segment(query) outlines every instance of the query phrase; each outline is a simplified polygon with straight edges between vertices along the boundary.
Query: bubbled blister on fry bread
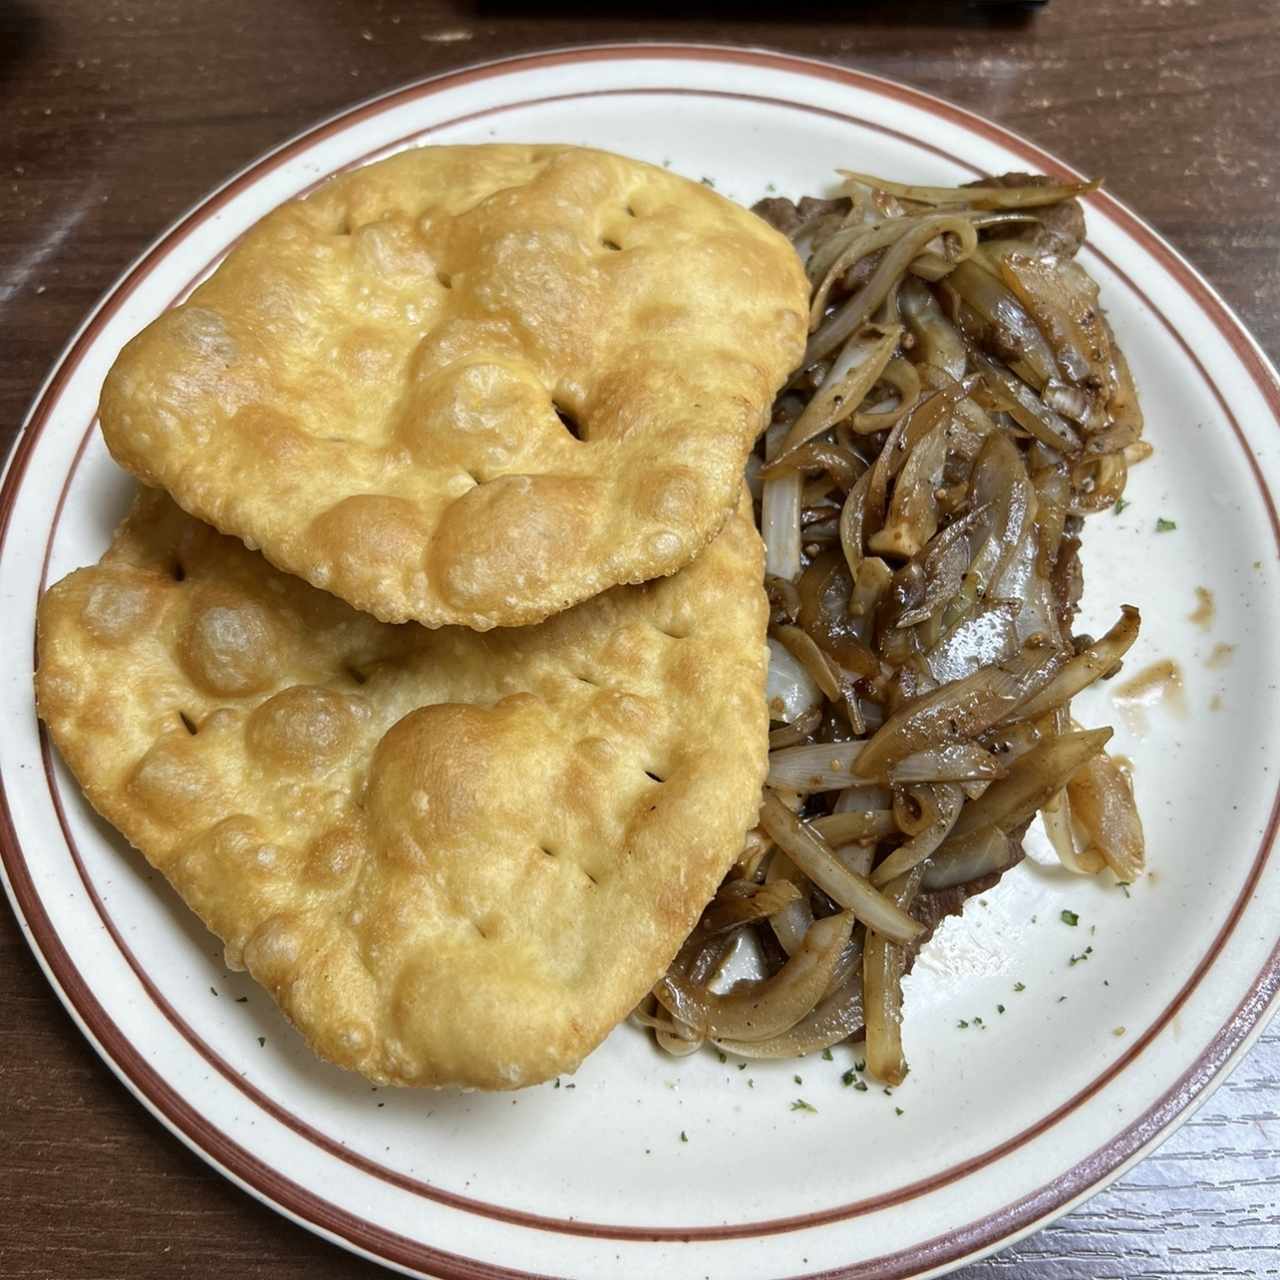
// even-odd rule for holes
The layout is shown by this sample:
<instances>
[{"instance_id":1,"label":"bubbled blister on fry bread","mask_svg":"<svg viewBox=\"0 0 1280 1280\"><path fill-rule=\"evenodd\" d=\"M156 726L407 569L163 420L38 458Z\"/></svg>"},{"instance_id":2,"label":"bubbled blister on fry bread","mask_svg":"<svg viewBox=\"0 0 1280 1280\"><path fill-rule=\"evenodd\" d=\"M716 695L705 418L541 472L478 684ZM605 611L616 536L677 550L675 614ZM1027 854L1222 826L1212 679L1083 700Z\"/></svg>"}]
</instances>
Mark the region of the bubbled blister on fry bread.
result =
<instances>
[{"instance_id":1,"label":"bubbled blister on fry bread","mask_svg":"<svg viewBox=\"0 0 1280 1280\"><path fill-rule=\"evenodd\" d=\"M384 624L286 574L151 491L143 493L102 561L55 584L39 605L38 710L92 804L142 852L226 945L229 963L247 967L321 1056L379 1082L510 1089L572 1070L660 977L755 823L767 752L762 548L746 501L696 562L670 578L609 591L538 626L489 632Z\"/></svg>"},{"instance_id":2,"label":"bubbled blister on fry bread","mask_svg":"<svg viewBox=\"0 0 1280 1280\"><path fill-rule=\"evenodd\" d=\"M262 551L268 560L382 619L485 629L540 621L615 584L640 582L679 570L717 534L735 505L745 458L766 421L775 392L804 352L809 290L790 244L757 217L702 185L624 157L573 147L492 145L418 148L338 177L276 210L250 231L188 302L162 315L124 349L104 385L100 421L113 456L146 483L168 490L183 508Z\"/></svg>"}]
</instances>

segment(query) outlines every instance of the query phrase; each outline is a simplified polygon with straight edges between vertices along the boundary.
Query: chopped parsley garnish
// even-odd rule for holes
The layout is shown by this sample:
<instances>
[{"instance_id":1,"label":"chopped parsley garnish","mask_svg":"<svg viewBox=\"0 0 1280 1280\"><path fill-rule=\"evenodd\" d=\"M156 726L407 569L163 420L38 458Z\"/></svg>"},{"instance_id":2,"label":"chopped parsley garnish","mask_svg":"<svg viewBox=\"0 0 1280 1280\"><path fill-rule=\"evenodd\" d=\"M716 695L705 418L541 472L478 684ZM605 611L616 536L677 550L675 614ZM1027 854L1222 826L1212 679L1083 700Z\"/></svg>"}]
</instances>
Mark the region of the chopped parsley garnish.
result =
<instances>
[{"instance_id":1,"label":"chopped parsley garnish","mask_svg":"<svg viewBox=\"0 0 1280 1280\"><path fill-rule=\"evenodd\" d=\"M687 1134L683 1129L680 1133L680 1141L687 1144L688 1140Z\"/></svg>"},{"instance_id":2,"label":"chopped parsley garnish","mask_svg":"<svg viewBox=\"0 0 1280 1280\"><path fill-rule=\"evenodd\" d=\"M824 1061L832 1061L833 1057L830 1048L824 1048L821 1055Z\"/></svg>"},{"instance_id":3,"label":"chopped parsley garnish","mask_svg":"<svg viewBox=\"0 0 1280 1280\"><path fill-rule=\"evenodd\" d=\"M702 184L714 189L716 185L715 180L707 176L703 176L700 180Z\"/></svg>"},{"instance_id":4,"label":"chopped parsley garnish","mask_svg":"<svg viewBox=\"0 0 1280 1280\"><path fill-rule=\"evenodd\" d=\"M998 1013L1002 1015L1006 1012L1006 1007L1002 1004L997 1004L996 1008Z\"/></svg>"},{"instance_id":5,"label":"chopped parsley garnish","mask_svg":"<svg viewBox=\"0 0 1280 1280\"><path fill-rule=\"evenodd\" d=\"M260 1047L265 1047L266 1041L265 1037L260 1036L257 1037Z\"/></svg>"},{"instance_id":6,"label":"chopped parsley garnish","mask_svg":"<svg viewBox=\"0 0 1280 1280\"><path fill-rule=\"evenodd\" d=\"M1067 995L1060 995L1057 1000L1057 1003L1061 1003L1067 1000Z\"/></svg>"},{"instance_id":7,"label":"chopped parsley garnish","mask_svg":"<svg viewBox=\"0 0 1280 1280\"><path fill-rule=\"evenodd\" d=\"M1176 522L1163 517L1159 517L1156 522L1155 529L1157 533L1167 532L1176 530L1177 526Z\"/></svg>"},{"instance_id":8,"label":"chopped parsley garnish","mask_svg":"<svg viewBox=\"0 0 1280 1280\"><path fill-rule=\"evenodd\" d=\"M1132 882L1119 881L1117 883L1117 887L1121 888L1126 898L1131 898L1131 895L1129 891Z\"/></svg>"},{"instance_id":9,"label":"chopped parsley garnish","mask_svg":"<svg viewBox=\"0 0 1280 1280\"><path fill-rule=\"evenodd\" d=\"M865 1060L860 1060L855 1062L854 1067L855 1071L861 1072L865 1070Z\"/></svg>"},{"instance_id":10,"label":"chopped parsley garnish","mask_svg":"<svg viewBox=\"0 0 1280 1280\"><path fill-rule=\"evenodd\" d=\"M901 1116L904 1114L904 1110L900 1107L895 1106L895 1112L897 1116Z\"/></svg>"},{"instance_id":11,"label":"chopped parsley garnish","mask_svg":"<svg viewBox=\"0 0 1280 1280\"><path fill-rule=\"evenodd\" d=\"M240 996L235 999L235 1003L247 1003L249 997L245 996Z\"/></svg>"},{"instance_id":12,"label":"chopped parsley garnish","mask_svg":"<svg viewBox=\"0 0 1280 1280\"><path fill-rule=\"evenodd\" d=\"M1128 501L1122 498L1119 498L1114 505L1113 512L1117 516L1121 514L1128 505L1132 505Z\"/></svg>"},{"instance_id":13,"label":"chopped parsley garnish","mask_svg":"<svg viewBox=\"0 0 1280 1280\"><path fill-rule=\"evenodd\" d=\"M1087 946L1083 952L1077 955L1072 955L1069 959L1069 966L1073 966L1088 959L1093 951L1092 946Z\"/></svg>"},{"instance_id":14,"label":"chopped parsley garnish","mask_svg":"<svg viewBox=\"0 0 1280 1280\"><path fill-rule=\"evenodd\" d=\"M963 1019L959 1019L957 1025L958 1029L967 1029L969 1026L969 1022Z\"/></svg>"},{"instance_id":15,"label":"chopped parsley garnish","mask_svg":"<svg viewBox=\"0 0 1280 1280\"><path fill-rule=\"evenodd\" d=\"M816 1113L817 1109L803 1099L796 1099L791 1103L790 1110L795 1111L801 1111L811 1113Z\"/></svg>"},{"instance_id":16,"label":"chopped parsley garnish","mask_svg":"<svg viewBox=\"0 0 1280 1280\"><path fill-rule=\"evenodd\" d=\"M867 1092L869 1087L865 1080L859 1080L852 1086L856 1091L863 1092Z\"/></svg>"},{"instance_id":17,"label":"chopped parsley garnish","mask_svg":"<svg viewBox=\"0 0 1280 1280\"><path fill-rule=\"evenodd\" d=\"M843 1085L847 1087L855 1083L856 1077L856 1072L851 1068L842 1073L841 1078Z\"/></svg>"},{"instance_id":18,"label":"chopped parsley garnish","mask_svg":"<svg viewBox=\"0 0 1280 1280\"><path fill-rule=\"evenodd\" d=\"M1025 984L1018 980L1013 986L1013 990L1018 993L1025 991Z\"/></svg>"},{"instance_id":19,"label":"chopped parsley garnish","mask_svg":"<svg viewBox=\"0 0 1280 1280\"><path fill-rule=\"evenodd\" d=\"M1078 914L1071 910L1063 909L1060 914L1060 918L1063 923L1072 927L1076 927L1079 922L1079 918Z\"/></svg>"}]
</instances>

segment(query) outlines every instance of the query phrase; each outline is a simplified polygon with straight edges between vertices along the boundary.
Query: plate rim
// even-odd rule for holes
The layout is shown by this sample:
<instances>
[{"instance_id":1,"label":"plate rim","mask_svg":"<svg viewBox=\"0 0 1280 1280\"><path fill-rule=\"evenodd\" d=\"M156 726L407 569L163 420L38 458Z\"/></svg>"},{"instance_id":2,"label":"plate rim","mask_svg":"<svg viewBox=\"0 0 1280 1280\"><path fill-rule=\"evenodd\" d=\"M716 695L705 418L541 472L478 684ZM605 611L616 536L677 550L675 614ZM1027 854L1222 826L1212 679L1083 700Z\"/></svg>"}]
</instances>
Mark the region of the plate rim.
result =
<instances>
[{"instance_id":1,"label":"plate rim","mask_svg":"<svg viewBox=\"0 0 1280 1280\"><path fill-rule=\"evenodd\" d=\"M565 46L475 62L401 85L337 111L264 152L207 193L154 239L103 294L65 345L38 391L7 458L0 490L0 546L4 540L27 459L52 404L109 311L125 301L174 238L197 227L248 180L259 178L304 146L411 96L424 96L472 81L581 60L660 59L764 64L793 73L817 75L947 117L1048 170L1078 176L1073 168L1021 135L942 98L894 80L827 61L753 46L643 40ZM295 1221L346 1247L391 1266L420 1268L425 1258L447 1280L451 1276L524 1277L528 1274L448 1253L356 1217L275 1173L193 1110L139 1054L123 1054L168 1106L150 1095L93 1029L110 1026L119 1045L132 1049L66 953L29 877L0 779L0 841L6 891L27 941L57 994L93 1047L136 1097L189 1147L231 1180ZM1024 1235L1105 1185L1174 1131L1224 1078L1276 1011L1280 974L1279 945L1234 1011L1171 1089L1095 1153L1031 1194L957 1231L902 1251L824 1274L830 1277L907 1276L960 1264ZM1123 203L1106 194L1106 210L1190 292L1280 420L1280 378L1249 331L1198 270ZM1274 808L1271 823L1261 841L1255 874L1259 875L1276 827ZM747 1237L815 1224L801 1222L790 1228L745 1223ZM203 1141L185 1129L171 1111L193 1113ZM367 1237L362 1244L337 1227L343 1218L351 1218ZM209 1149L223 1139L241 1171ZM320 1213L310 1217L283 1199L285 1193ZM10 858L14 855L27 885L14 883ZM273 1194L248 1177L254 1172L281 1194ZM89 1019L67 985L97 1014ZM61 957L56 966L36 936ZM1261 473L1256 474L1265 498L1271 498ZM40 727L42 749L48 758L48 739ZM934 1246L948 1246L933 1262Z\"/></svg>"}]
</instances>

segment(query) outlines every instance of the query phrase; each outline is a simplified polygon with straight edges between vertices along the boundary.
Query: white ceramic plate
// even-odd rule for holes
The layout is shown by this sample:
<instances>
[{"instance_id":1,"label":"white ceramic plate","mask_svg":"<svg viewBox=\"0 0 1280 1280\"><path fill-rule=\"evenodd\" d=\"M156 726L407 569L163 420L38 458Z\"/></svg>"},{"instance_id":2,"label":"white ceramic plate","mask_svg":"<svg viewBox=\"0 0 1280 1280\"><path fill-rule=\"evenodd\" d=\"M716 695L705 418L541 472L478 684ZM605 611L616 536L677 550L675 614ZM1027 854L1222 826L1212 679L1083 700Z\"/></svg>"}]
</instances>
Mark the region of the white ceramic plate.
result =
<instances>
[{"instance_id":1,"label":"white ceramic plate","mask_svg":"<svg viewBox=\"0 0 1280 1280\"><path fill-rule=\"evenodd\" d=\"M249 980L225 972L217 943L93 814L36 729L30 689L34 606L42 584L99 557L132 487L109 461L93 419L101 379L124 340L189 290L251 222L329 173L416 142L561 141L605 147L675 168L749 204L771 183L789 195L824 189L838 164L910 180L953 182L1016 168L1065 173L1065 166L1000 128L908 87L775 53L673 46L557 51L450 73L360 106L297 138L234 178L172 228L102 301L53 372L11 459L0 503L0 693L4 868L9 895L51 982L88 1037L144 1104L219 1170L272 1205L337 1242L415 1274L451 1277L880 1277L933 1275L1015 1238L1103 1184L1188 1114L1260 1030L1277 987L1280 868L1273 857L1280 708L1272 661L1280 617L1277 583L1280 386L1255 346L1209 287L1146 226L1104 194L1088 199L1091 244L1084 254L1137 375L1156 457L1133 473L1126 512L1093 519L1087 532L1085 630L1107 625L1122 600L1141 604L1147 622L1133 666L1173 657L1185 675L1184 705L1151 708L1145 726L1120 723L1118 749L1133 757L1154 872L1130 893L1025 865L943 930L909 982L905 1036L913 1074L892 1097L841 1085L855 1055L738 1070L708 1053L680 1063L660 1057L635 1029L620 1027L572 1080L510 1096L381 1092L314 1059ZM1189 622L1200 584L1217 597L1208 628ZM1104 692L1079 708L1091 723L1118 719Z\"/></svg>"}]
</instances>

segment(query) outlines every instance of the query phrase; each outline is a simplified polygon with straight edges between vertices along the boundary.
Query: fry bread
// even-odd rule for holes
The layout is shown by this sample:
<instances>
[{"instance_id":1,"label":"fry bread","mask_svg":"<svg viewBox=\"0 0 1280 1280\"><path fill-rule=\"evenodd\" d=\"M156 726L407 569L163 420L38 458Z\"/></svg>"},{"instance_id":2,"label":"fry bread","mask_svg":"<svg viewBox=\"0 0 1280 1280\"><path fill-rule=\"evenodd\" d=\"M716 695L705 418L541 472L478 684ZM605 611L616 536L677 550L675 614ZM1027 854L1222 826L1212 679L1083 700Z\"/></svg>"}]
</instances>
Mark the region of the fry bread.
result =
<instances>
[{"instance_id":1,"label":"fry bread","mask_svg":"<svg viewBox=\"0 0 1280 1280\"><path fill-rule=\"evenodd\" d=\"M115 459L147 483L168 490L183 508L262 552L272 563L385 620L487 628L537 622L615 585L671 574L689 562L719 531L736 503L743 465L781 383L804 351L808 290L799 261L788 242L754 215L699 184L624 157L569 146L422 147L335 178L307 198L286 203L253 228L188 302L161 316L123 349L100 400L102 428Z\"/></svg>"},{"instance_id":2,"label":"fry bread","mask_svg":"<svg viewBox=\"0 0 1280 1280\"><path fill-rule=\"evenodd\" d=\"M611 590L538 626L489 632L384 624L286 574L151 491L143 493L102 561L55 584L39 605L38 711L92 804L136 846L225 944L229 964L248 968L321 1056L384 1083L515 1088L573 1069L659 978L738 852L756 816L767 753L762 548L746 502L696 562L669 579Z\"/></svg>"}]
</instances>

